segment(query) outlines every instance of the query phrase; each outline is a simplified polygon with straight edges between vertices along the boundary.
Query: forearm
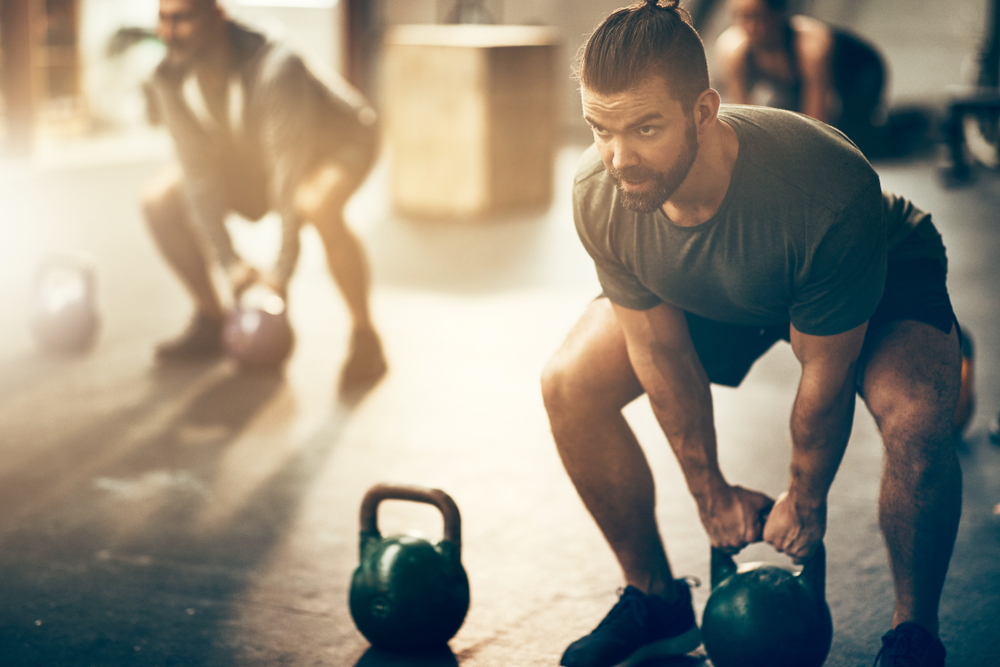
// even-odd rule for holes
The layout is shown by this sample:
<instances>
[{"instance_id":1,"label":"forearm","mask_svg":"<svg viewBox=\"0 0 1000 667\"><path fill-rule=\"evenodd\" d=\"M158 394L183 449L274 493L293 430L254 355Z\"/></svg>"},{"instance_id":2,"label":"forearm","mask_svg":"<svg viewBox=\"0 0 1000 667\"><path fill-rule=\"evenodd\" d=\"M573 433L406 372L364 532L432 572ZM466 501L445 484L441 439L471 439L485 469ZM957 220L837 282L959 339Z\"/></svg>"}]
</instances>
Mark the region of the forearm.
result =
<instances>
[{"instance_id":1,"label":"forearm","mask_svg":"<svg viewBox=\"0 0 1000 667\"><path fill-rule=\"evenodd\" d=\"M703 504L726 483L719 467L713 407L709 381L696 356L692 358L685 355L671 355L660 351L652 353L651 364L656 371L644 383L655 416L679 462L690 491L699 504Z\"/></svg>"},{"instance_id":2,"label":"forearm","mask_svg":"<svg viewBox=\"0 0 1000 667\"><path fill-rule=\"evenodd\" d=\"M855 403L853 373L849 373L842 386L836 391L825 391L821 388L812 386L805 373L794 403L791 421L792 454L790 475L789 494L801 502L818 505L824 502L845 451L851 431Z\"/></svg>"},{"instance_id":3,"label":"forearm","mask_svg":"<svg viewBox=\"0 0 1000 667\"><path fill-rule=\"evenodd\" d=\"M678 460L706 531L713 546L735 553L751 542L760 539L761 526L760 521L761 511L774 502L761 493L731 485L725 480L718 463L717 445L709 381L696 354L691 348L690 354L661 359L665 373L675 381L647 388L653 410Z\"/></svg>"},{"instance_id":4,"label":"forearm","mask_svg":"<svg viewBox=\"0 0 1000 667\"><path fill-rule=\"evenodd\" d=\"M212 179L195 179L194 183L189 176L188 194L192 215L196 225L206 237L217 261L226 269L238 261L239 257L234 248L231 237L225 225L227 208L223 198L221 186Z\"/></svg>"},{"instance_id":5,"label":"forearm","mask_svg":"<svg viewBox=\"0 0 1000 667\"><path fill-rule=\"evenodd\" d=\"M616 305L616 313L624 331L632 366L650 401L654 414L678 460L690 491L696 502L701 520L713 545L735 551L760 537L760 511L774 502L763 494L728 484L719 468L712 399L709 380L691 340L685 313L665 303L645 311L630 310Z\"/></svg>"},{"instance_id":6,"label":"forearm","mask_svg":"<svg viewBox=\"0 0 1000 667\"><path fill-rule=\"evenodd\" d=\"M282 216L282 238L281 245L272 276L276 288L282 293L286 293L288 284L296 266L300 253L300 234L301 224L297 216L289 212L285 212Z\"/></svg>"}]
</instances>

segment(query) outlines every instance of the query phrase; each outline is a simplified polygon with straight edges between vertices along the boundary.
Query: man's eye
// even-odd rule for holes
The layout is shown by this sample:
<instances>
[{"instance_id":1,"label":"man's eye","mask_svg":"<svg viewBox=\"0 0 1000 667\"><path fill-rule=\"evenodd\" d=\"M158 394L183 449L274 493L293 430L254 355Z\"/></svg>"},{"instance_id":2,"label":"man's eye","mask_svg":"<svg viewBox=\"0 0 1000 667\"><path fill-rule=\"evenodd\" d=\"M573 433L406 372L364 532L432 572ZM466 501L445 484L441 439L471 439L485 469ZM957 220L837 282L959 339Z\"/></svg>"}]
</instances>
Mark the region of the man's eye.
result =
<instances>
[{"instance_id":1,"label":"man's eye","mask_svg":"<svg viewBox=\"0 0 1000 667\"><path fill-rule=\"evenodd\" d=\"M657 129L653 126L647 126L649 125L640 127L638 131L641 135L648 136L654 134Z\"/></svg>"}]
</instances>

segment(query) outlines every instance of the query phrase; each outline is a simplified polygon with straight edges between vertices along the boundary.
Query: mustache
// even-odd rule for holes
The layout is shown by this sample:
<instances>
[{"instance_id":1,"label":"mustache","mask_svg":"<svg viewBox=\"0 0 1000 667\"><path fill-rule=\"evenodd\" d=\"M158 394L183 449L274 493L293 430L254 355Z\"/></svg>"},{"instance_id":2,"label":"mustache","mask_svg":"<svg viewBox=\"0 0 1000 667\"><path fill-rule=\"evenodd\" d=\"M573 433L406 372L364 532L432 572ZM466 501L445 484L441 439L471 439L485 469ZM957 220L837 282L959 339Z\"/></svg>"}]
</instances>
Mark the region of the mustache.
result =
<instances>
[{"instance_id":1,"label":"mustache","mask_svg":"<svg viewBox=\"0 0 1000 667\"><path fill-rule=\"evenodd\" d=\"M623 169L618 169L611 167L607 168L608 174L615 182L619 184L623 181L638 183L653 179L659 176L659 173L652 169L639 166L629 167Z\"/></svg>"}]
</instances>

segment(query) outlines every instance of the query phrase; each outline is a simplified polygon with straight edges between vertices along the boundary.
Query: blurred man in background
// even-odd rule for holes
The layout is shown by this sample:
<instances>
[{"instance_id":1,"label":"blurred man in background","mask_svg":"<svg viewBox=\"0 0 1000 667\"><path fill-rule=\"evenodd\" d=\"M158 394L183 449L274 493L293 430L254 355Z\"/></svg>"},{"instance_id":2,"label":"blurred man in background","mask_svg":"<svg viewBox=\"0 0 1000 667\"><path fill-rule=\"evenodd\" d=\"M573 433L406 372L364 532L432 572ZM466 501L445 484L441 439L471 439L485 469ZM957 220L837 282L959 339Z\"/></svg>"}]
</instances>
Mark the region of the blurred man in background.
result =
<instances>
[{"instance_id":1,"label":"blurred man in background","mask_svg":"<svg viewBox=\"0 0 1000 667\"><path fill-rule=\"evenodd\" d=\"M885 138L881 128L885 71L881 57L873 47L850 33L830 26L814 18L788 13L788 0L728 0L734 24L720 35L715 45L726 102L767 106L800 112L839 128L867 154L876 154L882 151Z\"/></svg>"},{"instance_id":2,"label":"blurred man in background","mask_svg":"<svg viewBox=\"0 0 1000 667\"><path fill-rule=\"evenodd\" d=\"M318 231L325 248L329 269L345 300L353 320L351 351L341 377L347 385L379 378L386 368L380 342L370 317L368 268L363 250L343 219L344 205L366 177L375 156L375 112L361 95L341 81L322 82L298 57L282 45L228 19L215 0L160 0L158 32L168 51L152 77L150 92L155 112L170 130L179 161L150 182L143 196L143 211L156 243L193 298L197 310L189 327L179 338L157 346L156 359L163 362L199 359L220 354L225 308L212 280L212 262L220 263L235 298L252 285L264 284L284 298L299 255L299 234L302 223L311 222ZM231 211L255 221L274 209L282 218L282 241L275 266L262 272L239 257L223 221Z\"/></svg>"}]
</instances>

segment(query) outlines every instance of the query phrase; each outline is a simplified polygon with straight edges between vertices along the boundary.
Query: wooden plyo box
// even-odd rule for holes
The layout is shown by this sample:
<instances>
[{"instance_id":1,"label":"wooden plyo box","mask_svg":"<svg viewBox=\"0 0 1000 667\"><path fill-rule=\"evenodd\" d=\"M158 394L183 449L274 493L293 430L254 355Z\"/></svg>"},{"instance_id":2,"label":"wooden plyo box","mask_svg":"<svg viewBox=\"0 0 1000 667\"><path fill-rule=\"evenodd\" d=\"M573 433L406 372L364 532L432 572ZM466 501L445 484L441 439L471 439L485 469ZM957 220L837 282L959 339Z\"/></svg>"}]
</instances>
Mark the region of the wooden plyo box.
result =
<instances>
[{"instance_id":1,"label":"wooden plyo box","mask_svg":"<svg viewBox=\"0 0 1000 667\"><path fill-rule=\"evenodd\" d=\"M557 40L552 29L529 26L439 25L417 25L396 27L386 34L381 88L387 141L390 149L390 172L393 207L401 213L418 217L477 217L521 208L545 206L551 201L554 159L557 139L557 99L562 88L555 80Z\"/></svg>"}]
</instances>

